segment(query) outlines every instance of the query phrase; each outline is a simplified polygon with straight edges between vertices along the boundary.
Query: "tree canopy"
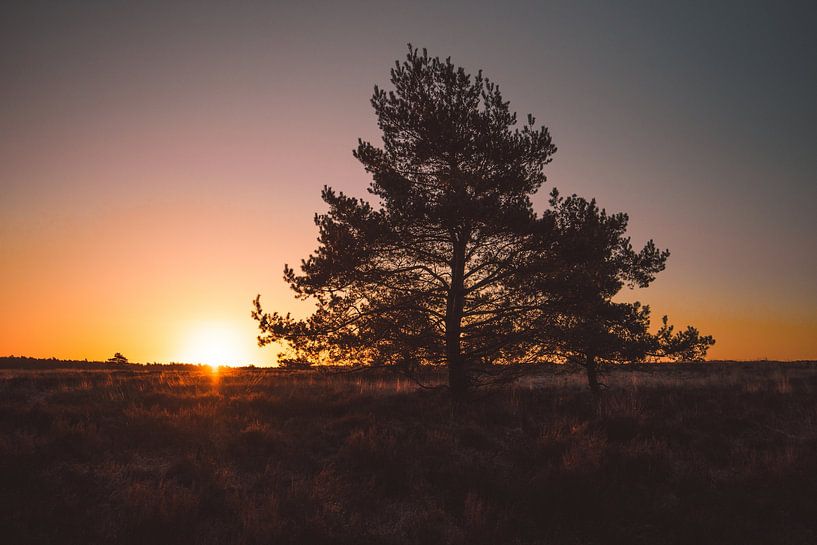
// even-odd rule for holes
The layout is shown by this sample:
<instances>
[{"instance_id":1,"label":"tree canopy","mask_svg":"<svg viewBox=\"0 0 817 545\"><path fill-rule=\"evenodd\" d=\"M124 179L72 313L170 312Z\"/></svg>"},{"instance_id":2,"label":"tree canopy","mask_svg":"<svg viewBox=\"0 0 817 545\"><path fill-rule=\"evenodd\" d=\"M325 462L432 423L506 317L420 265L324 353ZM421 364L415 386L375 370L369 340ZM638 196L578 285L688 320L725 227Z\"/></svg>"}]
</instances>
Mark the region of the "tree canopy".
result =
<instances>
[{"instance_id":1,"label":"tree canopy","mask_svg":"<svg viewBox=\"0 0 817 545\"><path fill-rule=\"evenodd\" d=\"M556 151L548 130L529 115L520 127L496 84L481 74L470 75L462 68L409 46L409 54L391 70L392 91L375 88L371 101L382 133L383 146L361 141L353 153L373 179L367 191L377 199L375 205L324 186L322 196L329 210L314 217L319 233L319 248L301 263L300 273L285 265L284 277L298 298L315 301L315 313L300 321L287 314L263 312L259 297L254 302L253 316L260 326L259 345L284 342L290 360L405 365L442 362L449 367L449 384L455 396L467 392L474 369L489 363L509 363L581 352L611 360L623 357L644 358L649 353L681 343L671 330L658 337L648 333L649 311L645 306L616 304L609 301L625 283L645 287L663 267L669 252L657 250L651 241L636 253L625 236L627 220L624 214L608 216L592 203L574 196L564 199L554 192L550 209L537 215L530 199L546 181L544 169Z\"/></svg>"}]
</instances>

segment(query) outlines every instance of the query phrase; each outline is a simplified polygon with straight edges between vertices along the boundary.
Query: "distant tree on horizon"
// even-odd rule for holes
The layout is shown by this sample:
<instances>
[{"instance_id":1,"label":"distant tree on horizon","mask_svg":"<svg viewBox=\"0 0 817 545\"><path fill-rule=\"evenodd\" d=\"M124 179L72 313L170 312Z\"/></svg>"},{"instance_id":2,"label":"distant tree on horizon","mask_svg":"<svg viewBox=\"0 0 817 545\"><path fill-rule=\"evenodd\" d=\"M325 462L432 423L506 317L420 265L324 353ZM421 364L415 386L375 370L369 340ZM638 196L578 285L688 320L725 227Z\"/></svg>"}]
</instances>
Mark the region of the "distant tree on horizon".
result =
<instances>
[{"instance_id":1,"label":"distant tree on horizon","mask_svg":"<svg viewBox=\"0 0 817 545\"><path fill-rule=\"evenodd\" d=\"M122 364L127 364L129 361L127 357L126 357L122 354L118 352L116 352L112 357L107 360L107 363Z\"/></svg>"},{"instance_id":2,"label":"distant tree on horizon","mask_svg":"<svg viewBox=\"0 0 817 545\"><path fill-rule=\"evenodd\" d=\"M626 221L603 222L601 236L618 236L613 245L575 258L570 248L597 244L586 224L571 223L571 213L585 201L575 198L550 201L553 209L538 215L530 200L546 180L543 170L556 151L547 127L537 126L531 114L520 128L498 86L478 72L474 77L450 62L410 47L406 59L391 70L392 92L376 87L371 101L383 136L382 148L361 140L354 154L373 178L368 190L379 201L377 206L324 186L322 197L330 209L314 218L319 230L319 248L301 263L301 274L285 265L284 277L299 299L315 301L315 313L301 321L288 314L265 313L257 296L252 314L260 326L259 346L281 341L288 349L284 356L292 360L401 365L409 369L421 363L444 363L449 369L449 387L455 399L464 397L483 364L533 361L545 354L564 358L577 351L593 352L598 345L588 341L586 347L577 341L594 322L599 329L648 325L648 314L639 321L608 301L625 281L645 286L663 266L668 254L656 250L651 241L641 252L635 252L622 242ZM619 288L585 280L607 276ZM602 321L594 318L600 310L621 312ZM607 270L610 255L619 259L613 270ZM598 302L579 307L579 300ZM593 355L608 360L608 353ZM650 335L639 330L644 341Z\"/></svg>"}]
</instances>

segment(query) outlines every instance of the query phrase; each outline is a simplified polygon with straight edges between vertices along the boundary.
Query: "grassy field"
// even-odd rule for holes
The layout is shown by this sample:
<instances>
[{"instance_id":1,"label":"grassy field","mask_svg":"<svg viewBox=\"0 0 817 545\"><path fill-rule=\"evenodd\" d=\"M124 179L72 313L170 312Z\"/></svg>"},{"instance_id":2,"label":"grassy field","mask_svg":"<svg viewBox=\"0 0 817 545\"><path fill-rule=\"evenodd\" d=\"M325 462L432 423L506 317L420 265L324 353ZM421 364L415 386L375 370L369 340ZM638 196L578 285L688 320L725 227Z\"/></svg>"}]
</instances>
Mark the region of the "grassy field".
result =
<instances>
[{"instance_id":1,"label":"grassy field","mask_svg":"<svg viewBox=\"0 0 817 545\"><path fill-rule=\"evenodd\" d=\"M466 407L451 408L444 391L418 389L412 382L385 375L290 373L259 369L225 370L215 375L206 368L127 367L107 369L0 370L0 542L7 544L46 543L355 544L522 543L593 544L817 543L817 366L810 364L722 364L641 367L615 370L605 378L609 388L595 407L579 374L553 367L533 369L516 384L485 394Z\"/></svg>"}]
</instances>

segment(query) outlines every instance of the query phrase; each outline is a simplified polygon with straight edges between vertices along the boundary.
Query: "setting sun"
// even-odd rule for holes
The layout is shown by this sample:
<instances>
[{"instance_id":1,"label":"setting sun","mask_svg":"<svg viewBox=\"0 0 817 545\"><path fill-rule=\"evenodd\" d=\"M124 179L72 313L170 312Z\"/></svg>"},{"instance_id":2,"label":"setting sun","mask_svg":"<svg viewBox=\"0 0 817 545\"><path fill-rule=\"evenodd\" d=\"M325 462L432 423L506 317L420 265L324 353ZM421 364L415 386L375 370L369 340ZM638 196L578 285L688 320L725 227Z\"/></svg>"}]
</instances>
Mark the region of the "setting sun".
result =
<instances>
[{"instance_id":1,"label":"setting sun","mask_svg":"<svg viewBox=\"0 0 817 545\"><path fill-rule=\"evenodd\" d=\"M232 366L245 364L250 357L249 350L252 346L252 341L239 334L238 328L222 323L191 324L188 333L184 339L177 359L181 362L207 364L215 369L221 366Z\"/></svg>"}]
</instances>

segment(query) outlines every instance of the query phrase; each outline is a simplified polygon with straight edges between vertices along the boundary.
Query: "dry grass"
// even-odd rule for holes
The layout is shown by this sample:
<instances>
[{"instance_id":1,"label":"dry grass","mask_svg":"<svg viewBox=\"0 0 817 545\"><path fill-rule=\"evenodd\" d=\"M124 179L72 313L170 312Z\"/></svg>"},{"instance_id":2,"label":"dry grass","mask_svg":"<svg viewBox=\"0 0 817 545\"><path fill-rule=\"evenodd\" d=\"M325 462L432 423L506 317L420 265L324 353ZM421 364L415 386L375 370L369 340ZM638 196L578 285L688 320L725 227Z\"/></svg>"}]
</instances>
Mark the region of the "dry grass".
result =
<instances>
[{"instance_id":1,"label":"dry grass","mask_svg":"<svg viewBox=\"0 0 817 545\"><path fill-rule=\"evenodd\" d=\"M705 366L645 366L614 370L605 378L609 387L598 406L593 405L579 374L544 367L531 372L516 384L455 410L441 391L422 391L409 381L382 375L326 375L307 371L227 370L216 376L201 368L20 371L0 369L0 540L4 543L192 543L211 544L296 543L471 544L522 543L817 543L817 367L807 364L721 364Z\"/></svg>"}]
</instances>

